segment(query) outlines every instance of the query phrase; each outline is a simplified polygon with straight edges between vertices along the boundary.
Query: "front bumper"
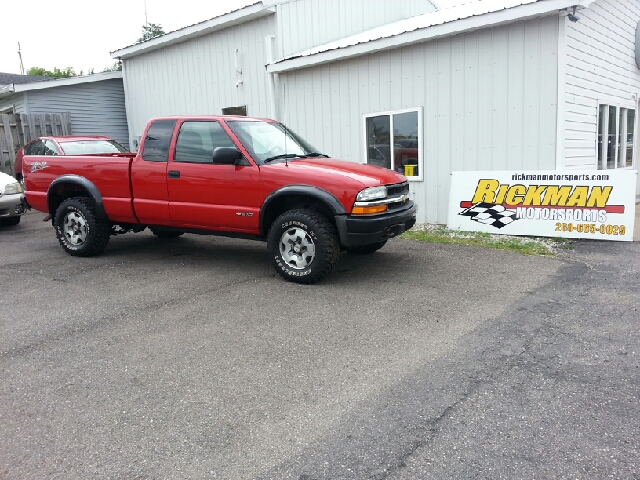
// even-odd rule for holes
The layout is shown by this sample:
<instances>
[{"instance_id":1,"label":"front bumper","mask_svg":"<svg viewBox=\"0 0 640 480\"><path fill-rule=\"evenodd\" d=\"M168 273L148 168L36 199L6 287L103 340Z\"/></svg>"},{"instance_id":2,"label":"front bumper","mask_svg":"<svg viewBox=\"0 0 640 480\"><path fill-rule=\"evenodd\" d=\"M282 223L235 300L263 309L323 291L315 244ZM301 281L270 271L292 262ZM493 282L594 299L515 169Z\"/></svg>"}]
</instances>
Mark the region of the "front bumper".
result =
<instances>
[{"instance_id":1,"label":"front bumper","mask_svg":"<svg viewBox=\"0 0 640 480\"><path fill-rule=\"evenodd\" d=\"M17 216L24 214L27 209L27 205L23 194L14 194L10 195L6 195L0 196L0 218L10 217Z\"/></svg>"},{"instance_id":2,"label":"front bumper","mask_svg":"<svg viewBox=\"0 0 640 480\"><path fill-rule=\"evenodd\" d=\"M415 204L410 201L400 210L377 215L339 215L335 217L337 227L342 247L352 247L373 244L401 234L415 225L417 208Z\"/></svg>"}]
</instances>

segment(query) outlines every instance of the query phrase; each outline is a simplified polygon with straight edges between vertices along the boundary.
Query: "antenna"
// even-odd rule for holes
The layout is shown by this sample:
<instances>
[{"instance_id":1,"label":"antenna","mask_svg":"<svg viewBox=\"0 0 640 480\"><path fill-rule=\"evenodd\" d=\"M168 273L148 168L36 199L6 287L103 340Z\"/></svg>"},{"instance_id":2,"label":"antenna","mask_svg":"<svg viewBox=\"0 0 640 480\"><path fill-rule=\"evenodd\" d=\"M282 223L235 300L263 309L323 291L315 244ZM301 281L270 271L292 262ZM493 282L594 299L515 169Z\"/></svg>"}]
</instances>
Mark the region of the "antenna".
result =
<instances>
[{"instance_id":1,"label":"antenna","mask_svg":"<svg viewBox=\"0 0 640 480\"><path fill-rule=\"evenodd\" d=\"M145 20L145 24L148 25L147 12L146 4L146 0L144 0L144 4Z\"/></svg>"},{"instance_id":2,"label":"antenna","mask_svg":"<svg viewBox=\"0 0 640 480\"><path fill-rule=\"evenodd\" d=\"M18 54L20 61L20 74L22 75L26 74L24 72L24 67L21 54L21 49L19 41L18 44Z\"/></svg>"}]
</instances>

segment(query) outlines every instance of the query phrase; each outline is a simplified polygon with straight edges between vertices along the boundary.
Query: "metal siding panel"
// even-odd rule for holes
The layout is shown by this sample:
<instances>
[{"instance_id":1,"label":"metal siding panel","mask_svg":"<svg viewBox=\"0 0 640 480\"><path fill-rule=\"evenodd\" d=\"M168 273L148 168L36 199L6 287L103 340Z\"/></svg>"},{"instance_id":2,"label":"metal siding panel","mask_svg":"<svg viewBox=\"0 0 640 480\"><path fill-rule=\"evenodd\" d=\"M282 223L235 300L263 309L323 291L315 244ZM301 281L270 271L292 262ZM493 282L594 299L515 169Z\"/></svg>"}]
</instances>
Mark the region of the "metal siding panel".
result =
<instances>
[{"instance_id":1,"label":"metal siding panel","mask_svg":"<svg viewBox=\"0 0 640 480\"><path fill-rule=\"evenodd\" d=\"M539 22L528 22L523 24L524 34L523 57L524 61L523 84L523 120L526 120L526 125L523 124L522 150L523 164L522 168L535 170L541 168L538 163L539 155L539 122L541 97L540 92L541 83L540 78L539 31Z\"/></svg>"},{"instance_id":2,"label":"metal siding panel","mask_svg":"<svg viewBox=\"0 0 640 480\"><path fill-rule=\"evenodd\" d=\"M381 77L380 55L373 55L371 56L367 56L368 70L368 85L370 97L370 101L368 107L370 108L370 112L376 112L381 110L380 104L381 90L389 88L390 90L392 88L391 83L388 85L381 85Z\"/></svg>"},{"instance_id":3,"label":"metal siding panel","mask_svg":"<svg viewBox=\"0 0 640 480\"><path fill-rule=\"evenodd\" d=\"M597 109L599 103L610 103L631 108L637 108L637 101L632 98L640 93L640 74L635 63L634 47L635 41L635 29L640 17L640 5L637 1L627 0L597 0L588 9L580 10L580 21L576 23L567 22L567 69L565 95L564 99L566 112L564 127L565 137L564 165L568 168L594 168L596 161Z\"/></svg>"},{"instance_id":4,"label":"metal siding panel","mask_svg":"<svg viewBox=\"0 0 640 480\"><path fill-rule=\"evenodd\" d=\"M523 150L524 110L523 106L524 102L524 68L525 64L524 59L524 32L521 24L516 24L508 27L508 92L507 96L508 100L508 104L507 129L509 168L520 169L526 169L523 159Z\"/></svg>"},{"instance_id":5,"label":"metal siding panel","mask_svg":"<svg viewBox=\"0 0 640 480\"><path fill-rule=\"evenodd\" d=\"M507 95L508 87L508 77L509 65L507 61L509 46L509 38L507 28L501 28L499 29L493 29L493 46L492 50L494 62L493 82L493 108L491 113L492 117L492 148L493 152L490 164L482 166L481 171L485 166L487 170L504 170L508 168L508 145L509 141L507 133L508 123L508 110L509 104Z\"/></svg>"},{"instance_id":6,"label":"metal siding panel","mask_svg":"<svg viewBox=\"0 0 640 480\"><path fill-rule=\"evenodd\" d=\"M395 0L391 2L387 0L298 0L277 5L278 32L282 41L280 54L284 57L306 49L355 34L379 26L435 10L432 4L428 1L406 0Z\"/></svg>"},{"instance_id":7,"label":"metal siding panel","mask_svg":"<svg viewBox=\"0 0 640 480\"><path fill-rule=\"evenodd\" d=\"M451 79L450 81L451 87L449 111L449 134L448 139L450 156L451 160L450 165L452 171L459 171L465 169L464 160L464 154L465 146L463 142L464 138L465 105L466 95L465 91L468 87L465 81L465 36L457 36L450 39L451 71Z\"/></svg>"},{"instance_id":8,"label":"metal siding panel","mask_svg":"<svg viewBox=\"0 0 640 480\"><path fill-rule=\"evenodd\" d=\"M72 134L81 135L106 135L127 146L129 145L129 138L124 98L123 82L119 78L105 81L58 87L40 90L29 91L29 113L36 114L71 112Z\"/></svg>"},{"instance_id":9,"label":"metal siding panel","mask_svg":"<svg viewBox=\"0 0 640 480\"><path fill-rule=\"evenodd\" d=\"M538 169L556 169L556 154L558 111L558 34L558 21L555 16L540 20L540 39L539 43L540 55L540 63L539 86L540 95L538 100L539 106L539 136Z\"/></svg>"},{"instance_id":10,"label":"metal siding panel","mask_svg":"<svg viewBox=\"0 0 640 480\"><path fill-rule=\"evenodd\" d=\"M443 197L448 186L450 173L453 167L451 145L451 130L452 118L455 113L452 102L453 81L454 83L453 72L455 60L453 54L452 40L446 39L437 43L437 64L438 74L437 89L438 133L437 137L438 147L438 160L435 164L435 168L432 174L436 182L434 186L435 195L433 207L428 207L436 213L438 218L444 218L440 212L446 209L447 199Z\"/></svg>"},{"instance_id":11,"label":"metal siding panel","mask_svg":"<svg viewBox=\"0 0 640 480\"><path fill-rule=\"evenodd\" d=\"M464 45L464 63L465 67L464 74L464 119L463 123L464 127L462 134L459 139L454 137L454 141L460 141L462 138L463 150L461 155L463 162L464 170L476 170L478 165L477 157L478 153L478 99L482 96L478 88L479 82L479 35L466 35Z\"/></svg>"},{"instance_id":12,"label":"metal siding panel","mask_svg":"<svg viewBox=\"0 0 640 480\"><path fill-rule=\"evenodd\" d=\"M322 107L318 110L322 112L319 118L321 122L323 141L322 150L328 151L332 150L332 143L333 137L332 133L333 129L333 121L332 114L333 110L331 82L332 74L331 70L333 65L328 65L328 68L325 68L320 76L321 84L321 97Z\"/></svg>"},{"instance_id":13,"label":"metal siding panel","mask_svg":"<svg viewBox=\"0 0 640 480\"><path fill-rule=\"evenodd\" d=\"M494 31L490 29L478 32L478 60L479 70L477 87L476 91L477 99L475 106L477 110L476 115L476 121L477 149L475 153L475 159L474 168L477 170L485 170L491 168L493 153L493 123L491 120L493 116L494 104L494 79L496 75L493 54L493 39Z\"/></svg>"}]
</instances>

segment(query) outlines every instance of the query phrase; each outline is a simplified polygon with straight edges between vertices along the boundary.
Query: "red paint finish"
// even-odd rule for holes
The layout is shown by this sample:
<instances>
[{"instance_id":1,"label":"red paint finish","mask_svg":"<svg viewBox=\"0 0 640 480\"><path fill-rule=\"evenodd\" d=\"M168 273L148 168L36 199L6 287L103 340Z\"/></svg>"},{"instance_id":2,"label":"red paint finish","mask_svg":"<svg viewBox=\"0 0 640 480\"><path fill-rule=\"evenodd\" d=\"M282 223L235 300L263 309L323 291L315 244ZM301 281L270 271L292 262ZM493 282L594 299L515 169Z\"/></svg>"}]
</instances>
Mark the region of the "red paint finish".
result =
<instances>
[{"instance_id":1,"label":"red paint finish","mask_svg":"<svg viewBox=\"0 0 640 480\"><path fill-rule=\"evenodd\" d=\"M37 210L48 212L47 193L52 182L65 174L82 177L95 186L101 196L107 216L115 223L157 225L252 234L260 234L259 220L261 208L269 195L284 186L301 185L322 189L335 197L349 214L357 195L364 188L406 182L406 177L388 169L327 158L301 158L263 163L254 159L225 122L230 119L237 121L258 121L244 117L173 117L156 120L176 120L174 131L168 130L167 141L164 145L165 156L155 161L144 160L145 143L149 143L149 151L157 138L146 134L154 120L147 125L138 154L63 156L23 156L27 201ZM181 124L186 120L218 121L246 160L241 164L226 164L174 162L174 156Z\"/></svg>"}]
</instances>

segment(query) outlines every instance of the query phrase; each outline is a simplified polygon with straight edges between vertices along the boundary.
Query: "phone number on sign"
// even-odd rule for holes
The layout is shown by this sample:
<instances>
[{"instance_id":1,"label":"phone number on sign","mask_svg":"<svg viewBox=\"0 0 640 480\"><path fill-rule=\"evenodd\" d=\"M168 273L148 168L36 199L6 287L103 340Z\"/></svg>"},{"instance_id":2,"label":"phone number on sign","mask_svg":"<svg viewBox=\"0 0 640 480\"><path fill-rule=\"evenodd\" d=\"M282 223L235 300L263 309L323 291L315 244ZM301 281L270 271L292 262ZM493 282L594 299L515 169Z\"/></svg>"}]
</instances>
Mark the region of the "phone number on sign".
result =
<instances>
[{"instance_id":1,"label":"phone number on sign","mask_svg":"<svg viewBox=\"0 0 640 480\"><path fill-rule=\"evenodd\" d=\"M602 224L598 226L595 224L584 224L562 223L556 223L555 232L573 232L593 234L612 235L625 235L626 231L626 227L623 225L608 225Z\"/></svg>"}]
</instances>

